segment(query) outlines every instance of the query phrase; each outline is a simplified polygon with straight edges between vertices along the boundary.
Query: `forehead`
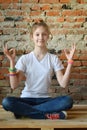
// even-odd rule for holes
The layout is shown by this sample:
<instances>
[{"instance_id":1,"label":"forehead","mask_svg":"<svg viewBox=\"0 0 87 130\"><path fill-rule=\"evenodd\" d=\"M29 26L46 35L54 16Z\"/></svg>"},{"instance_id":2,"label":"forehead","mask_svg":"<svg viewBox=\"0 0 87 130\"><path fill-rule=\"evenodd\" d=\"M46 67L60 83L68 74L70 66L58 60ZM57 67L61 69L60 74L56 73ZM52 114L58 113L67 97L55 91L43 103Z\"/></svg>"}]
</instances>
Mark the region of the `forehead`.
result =
<instances>
[{"instance_id":1,"label":"forehead","mask_svg":"<svg viewBox=\"0 0 87 130\"><path fill-rule=\"evenodd\" d=\"M48 32L47 28L42 26L38 26L34 31L33 33L44 33L42 32L48 33Z\"/></svg>"}]
</instances>

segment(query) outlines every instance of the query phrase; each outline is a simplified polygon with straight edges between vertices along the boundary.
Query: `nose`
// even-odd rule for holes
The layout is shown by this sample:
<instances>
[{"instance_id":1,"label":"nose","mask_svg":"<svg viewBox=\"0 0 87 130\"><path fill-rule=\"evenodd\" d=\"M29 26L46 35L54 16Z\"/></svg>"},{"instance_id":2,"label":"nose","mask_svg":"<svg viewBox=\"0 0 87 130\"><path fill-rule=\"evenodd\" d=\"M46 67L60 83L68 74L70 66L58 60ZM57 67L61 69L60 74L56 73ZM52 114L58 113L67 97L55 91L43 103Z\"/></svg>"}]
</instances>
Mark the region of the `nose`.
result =
<instances>
[{"instance_id":1,"label":"nose","mask_svg":"<svg viewBox=\"0 0 87 130\"><path fill-rule=\"evenodd\" d=\"M40 41L42 38L43 40L43 35L41 33L39 36Z\"/></svg>"}]
</instances>

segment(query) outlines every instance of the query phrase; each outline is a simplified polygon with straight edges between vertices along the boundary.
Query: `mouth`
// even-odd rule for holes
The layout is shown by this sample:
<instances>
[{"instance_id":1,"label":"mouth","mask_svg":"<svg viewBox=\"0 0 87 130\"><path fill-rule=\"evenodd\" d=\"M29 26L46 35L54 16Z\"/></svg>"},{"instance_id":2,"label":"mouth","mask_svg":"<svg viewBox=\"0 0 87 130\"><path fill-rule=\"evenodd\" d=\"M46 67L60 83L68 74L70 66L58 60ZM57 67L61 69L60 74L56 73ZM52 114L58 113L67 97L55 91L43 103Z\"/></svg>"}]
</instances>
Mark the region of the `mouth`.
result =
<instances>
[{"instance_id":1,"label":"mouth","mask_svg":"<svg viewBox=\"0 0 87 130\"><path fill-rule=\"evenodd\" d=\"M38 40L38 42L44 42L44 40Z\"/></svg>"}]
</instances>

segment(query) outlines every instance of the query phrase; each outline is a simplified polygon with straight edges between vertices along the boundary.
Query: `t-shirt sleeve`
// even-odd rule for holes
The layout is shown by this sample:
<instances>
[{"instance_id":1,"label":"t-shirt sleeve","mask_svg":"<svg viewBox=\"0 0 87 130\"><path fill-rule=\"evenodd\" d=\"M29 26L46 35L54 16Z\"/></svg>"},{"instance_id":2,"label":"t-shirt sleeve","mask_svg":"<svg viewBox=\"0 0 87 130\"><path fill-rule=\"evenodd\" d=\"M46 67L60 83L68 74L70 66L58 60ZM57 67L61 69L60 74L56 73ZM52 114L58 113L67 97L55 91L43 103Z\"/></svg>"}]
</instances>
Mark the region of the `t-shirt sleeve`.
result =
<instances>
[{"instance_id":1,"label":"t-shirt sleeve","mask_svg":"<svg viewBox=\"0 0 87 130\"><path fill-rule=\"evenodd\" d=\"M21 56L17 62L15 66L16 69L19 70L23 71L24 73L26 70L25 60L24 56Z\"/></svg>"},{"instance_id":2,"label":"t-shirt sleeve","mask_svg":"<svg viewBox=\"0 0 87 130\"><path fill-rule=\"evenodd\" d=\"M64 67L62 63L58 57L59 56L55 56L54 59L53 65L54 69L55 72L59 70L60 70L64 69Z\"/></svg>"}]
</instances>

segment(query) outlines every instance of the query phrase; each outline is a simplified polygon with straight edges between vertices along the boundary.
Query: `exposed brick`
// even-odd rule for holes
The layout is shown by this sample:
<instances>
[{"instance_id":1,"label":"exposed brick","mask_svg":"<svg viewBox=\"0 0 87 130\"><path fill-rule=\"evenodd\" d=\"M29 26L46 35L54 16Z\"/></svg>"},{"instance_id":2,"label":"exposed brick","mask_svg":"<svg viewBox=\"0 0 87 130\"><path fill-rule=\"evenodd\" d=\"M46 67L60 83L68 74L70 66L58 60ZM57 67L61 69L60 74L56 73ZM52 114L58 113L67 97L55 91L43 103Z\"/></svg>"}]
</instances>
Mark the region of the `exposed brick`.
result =
<instances>
[{"instance_id":1,"label":"exposed brick","mask_svg":"<svg viewBox=\"0 0 87 130\"><path fill-rule=\"evenodd\" d=\"M53 30L55 29L51 30L51 31L53 35L63 34L67 35L65 34L72 34L73 32L73 30L64 29L60 29L56 30L57 29Z\"/></svg>"},{"instance_id":2,"label":"exposed brick","mask_svg":"<svg viewBox=\"0 0 87 130\"><path fill-rule=\"evenodd\" d=\"M85 10L79 9L81 10L73 10L75 11L70 10L66 10L62 12L62 15L65 16L86 16L87 15L87 11Z\"/></svg>"},{"instance_id":3,"label":"exposed brick","mask_svg":"<svg viewBox=\"0 0 87 130\"><path fill-rule=\"evenodd\" d=\"M0 17L0 22L4 22L4 17L2 17L4 16Z\"/></svg>"},{"instance_id":4,"label":"exposed brick","mask_svg":"<svg viewBox=\"0 0 87 130\"><path fill-rule=\"evenodd\" d=\"M59 3L59 0L49 0L51 1L47 0L40 0L39 3L50 3L48 4L53 3Z\"/></svg>"},{"instance_id":5,"label":"exposed brick","mask_svg":"<svg viewBox=\"0 0 87 130\"><path fill-rule=\"evenodd\" d=\"M58 57L62 60L65 60L66 58L65 54L63 53Z\"/></svg>"},{"instance_id":6,"label":"exposed brick","mask_svg":"<svg viewBox=\"0 0 87 130\"><path fill-rule=\"evenodd\" d=\"M87 61L82 61L82 65L87 67Z\"/></svg>"},{"instance_id":7,"label":"exposed brick","mask_svg":"<svg viewBox=\"0 0 87 130\"><path fill-rule=\"evenodd\" d=\"M9 3L4 3L2 4L1 5L1 9L4 10L8 9L9 7Z\"/></svg>"},{"instance_id":8,"label":"exposed brick","mask_svg":"<svg viewBox=\"0 0 87 130\"><path fill-rule=\"evenodd\" d=\"M72 16L73 11L69 10L66 10L62 12L62 15L65 16Z\"/></svg>"},{"instance_id":9,"label":"exposed brick","mask_svg":"<svg viewBox=\"0 0 87 130\"><path fill-rule=\"evenodd\" d=\"M83 11L84 10L74 10L72 14L74 16L81 16Z\"/></svg>"},{"instance_id":10,"label":"exposed brick","mask_svg":"<svg viewBox=\"0 0 87 130\"><path fill-rule=\"evenodd\" d=\"M85 22L85 18L81 18L83 17L79 18L75 18L77 19L74 21L79 22Z\"/></svg>"},{"instance_id":11,"label":"exposed brick","mask_svg":"<svg viewBox=\"0 0 87 130\"><path fill-rule=\"evenodd\" d=\"M8 74L9 73L8 68L1 68L0 73L3 74Z\"/></svg>"},{"instance_id":12,"label":"exposed brick","mask_svg":"<svg viewBox=\"0 0 87 130\"><path fill-rule=\"evenodd\" d=\"M82 73L87 74L87 68L80 68L80 73ZM87 66L87 62L84 64L82 62L83 67L85 65L86 66Z\"/></svg>"},{"instance_id":13,"label":"exposed brick","mask_svg":"<svg viewBox=\"0 0 87 130\"><path fill-rule=\"evenodd\" d=\"M50 5L44 5L40 8L43 10L50 10L51 6L50 8Z\"/></svg>"},{"instance_id":14,"label":"exposed brick","mask_svg":"<svg viewBox=\"0 0 87 130\"><path fill-rule=\"evenodd\" d=\"M9 86L9 82L5 80L0 80L0 87L3 86L4 87L8 87Z\"/></svg>"},{"instance_id":15,"label":"exposed brick","mask_svg":"<svg viewBox=\"0 0 87 130\"><path fill-rule=\"evenodd\" d=\"M2 4L7 3L18 3L20 1L18 0L0 0L1 5Z\"/></svg>"},{"instance_id":16,"label":"exposed brick","mask_svg":"<svg viewBox=\"0 0 87 130\"><path fill-rule=\"evenodd\" d=\"M62 8L61 4L57 4L53 6L50 8L53 10L61 10Z\"/></svg>"},{"instance_id":17,"label":"exposed brick","mask_svg":"<svg viewBox=\"0 0 87 130\"><path fill-rule=\"evenodd\" d=\"M30 11L30 16L37 16L41 15L41 11L32 11L31 13Z\"/></svg>"},{"instance_id":18,"label":"exposed brick","mask_svg":"<svg viewBox=\"0 0 87 130\"><path fill-rule=\"evenodd\" d=\"M0 0L0 2L1 4L6 3L11 3L13 1L11 0Z\"/></svg>"},{"instance_id":19,"label":"exposed brick","mask_svg":"<svg viewBox=\"0 0 87 130\"><path fill-rule=\"evenodd\" d=\"M2 67L2 62L0 60L0 67Z\"/></svg>"},{"instance_id":20,"label":"exposed brick","mask_svg":"<svg viewBox=\"0 0 87 130\"><path fill-rule=\"evenodd\" d=\"M0 80L4 80L5 79L4 75L0 74Z\"/></svg>"},{"instance_id":21,"label":"exposed brick","mask_svg":"<svg viewBox=\"0 0 87 130\"><path fill-rule=\"evenodd\" d=\"M69 3L71 1L69 0L59 0L61 4L62 3Z\"/></svg>"},{"instance_id":22,"label":"exposed brick","mask_svg":"<svg viewBox=\"0 0 87 130\"><path fill-rule=\"evenodd\" d=\"M11 29L5 29L7 28L3 29L3 34L10 35L11 33L14 34L15 33L15 29L9 28Z\"/></svg>"},{"instance_id":23,"label":"exposed brick","mask_svg":"<svg viewBox=\"0 0 87 130\"><path fill-rule=\"evenodd\" d=\"M3 61L2 64L3 67L9 67L10 65L9 61Z\"/></svg>"},{"instance_id":24,"label":"exposed brick","mask_svg":"<svg viewBox=\"0 0 87 130\"><path fill-rule=\"evenodd\" d=\"M75 22L75 19L72 17L67 17L66 16L65 21L71 23Z\"/></svg>"},{"instance_id":25,"label":"exposed brick","mask_svg":"<svg viewBox=\"0 0 87 130\"><path fill-rule=\"evenodd\" d=\"M12 3L19 3L19 0L12 0Z\"/></svg>"},{"instance_id":26,"label":"exposed brick","mask_svg":"<svg viewBox=\"0 0 87 130\"><path fill-rule=\"evenodd\" d=\"M65 20L65 18L63 17L59 17L57 20L57 22L64 22Z\"/></svg>"},{"instance_id":27,"label":"exposed brick","mask_svg":"<svg viewBox=\"0 0 87 130\"><path fill-rule=\"evenodd\" d=\"M20 11L7 11L6 15L9 16L21 16L22 14L22 12Z\"/></svg>"},{"instance_id":28,"label":"exposed brick","mask_svg":"<svg viewBox=\"0 0 87 130\"><path fill-rule=\"evenodd\" d=\"M78 3L83 4L86 2L83 0L77 0Z\"/></svg>"},{"instance_id":29,"label":"exposed brick","mask_svg":"<svg viewBox=\"0 0 87 130\"><path fill-rule=\"evenodd\" d=\"M29 23L33 21L30 17L26 17L26 19L25 17L23 21L24 21Z\"/></svg>"},{"instance_id":30,"label":"exposed brick","mask_svg":"<svg viewBox=\"0 0 87 130\"><path fill-rule=\"evenodd\" d=\"M13 9L17 9L18 10L22 9L22 5L15 2L13 4ZM11 7L10 6L10 8L11 8Z\"/></svg>"},{"instance_id":31,"label":"exposed brick","mask_svg":"<svg viewBox=\"0 0 87 130\"><path fill-rule=\"evenodd\" d=\"M49 16L58 16L59 14L59 12L57 11L50 11L46 12L46 15Z\"/></svg>"},{"instance_id":32,"label":"exposed brick","mask_svg":"<svg viewBox=\"0 0 87 130\"><path fill-rule=\"evenodd\" d=\"M84 29L80 29L76 31L78 32L75 34L86 34L86 31Z\"/></svg>"},{"instance_id":33,"label":"exposed brick","mask_svg":"<svg viewBox=\"0 0 87 130\"><path fill-rule=\"evenodd\" d=\"M70 78L71 77L73 79L87 79L87 75L83 74L71 74Z\"/></svg>"},{"instance_id":34,"label":"exposed brick","mask_svg":"<svg viewBox=\"0 0 87 130\"><path fill-rule=\"evenodd\" d=\"M87 50L81 50L81 54L85 54L86 55L87 54Z\"/></svg>"},{"instance_id":35,"label":"exposed brick","mask_svg":"<svg viewBox=\"0 0 87 130\"><path fill-rule=\"evenodd\" d=\"M0 35L3 34L3 30L0 30Z\"/></svg>"},{"instance_id":36,"label":"exposed brick","mask_svg":"<svg viewBox=\"0 0 87 130\"><path fill-rule=\"evenodd\" d=\"M0 16L2 16L2 12L0 12Z\"/></svg>"},{"instance_id":37,"label":"exposed brick","mask_svg":"<svg viewBox=\"0 0 87 130\"><path fill-rule=\"evenodd\" d=\"M22 0L23 3L38 3L38 0Z\"/></svg>"},{"instance_id":38,"label":"exposed brick","mask_svg":"<svg viewBox=\"0 0 87 130\"><path fill-rule=\"evenodd\" d=\"M75 53L73 57L74 60L78 60L79 58L78 52L77 54Z\"/></svg>"},{"instance_id":39,"label":"exposed brick","mask_svg":"<svg viewBox=\"0 0 87 130\"><path fill-rule=\"evenodd\" d=\"M1 55L0 57L0 61L4 60L4 55Z\"/></svg>"},{"instance_id":40,"label":"exposed brick","mask_svg":"<svg viewBox=\"0 0 87 130\"><path fill-rule=\"evenodd\" d=\"M78 67L82 65L81 61L74 61L74 64L73 64L76 68L78 65Z\"/></svg>"},{"instance_id":41,"label":"exposed brick","mask_svg":"<svg viewBox=\"0 0 87 130\"><path fill-rule=\"evenodd\" d=\"M87 60L87 55L84 54L79 56L79 60Z\"/></svg>"},{"instance_id":42,"label":"exposed brick","mask_svg":"<svg viewBox=\"0 0 87 130\"><path fill-rule=\"evenodd\" d=\"M32 8L30 9L35 11L36 9L36 11L39 10L40 10L40 6L39 5L35 5L31 7Z\"/></svg>"},{"instance_id":43,"label":"exposed brick","mask_svg":"<svg viewBox=\"0 0 87 130\"><path fill-rule=\"evenodd\" d=\"M72 28L81 28L82 24L76 24L72 26L74 27Z\"/></svg>"},{"instance_id":44,"label":"exposed brick","mask_svg":"<svg viewBox=\"0 0 87 130\"><path fill-rule=\"evenodd\" d=\"M72 93L71 95L74 100L81 100L82 98L81 94L80 93L80 92L76 93Z\"/></svg>"},{"instance_id":45,"label":"exposed brick","mask_svg":"<svg viewBox=\"0 0 87 130\"><path fill-rule=\"evenodd\" d=\"M76 80L75 80L73 85L76 86L85 86L83 85L87 86L87 80L85 79L82 80L78 79Z\"/></svg>"},{"instance_id":46,"label":"exposed brick","mask_svg":"<svg viewBox=\"0 0 87 130\"><path fill-rule=\"evenodd\" d=\"M71 73L80 73L81 72L79 68L73 67L72 68Z\"/></svg>"},{"instance_id":47,"label":"exposed brick","mask_svg":"<svg viewBox=\"0 0 87 130\"><path fill-rule=\"evenodd\" d=\"M25 23L21 22L16 22L18 23L15 23L16 28L23 28L27 29L27 25Z\"/></svg>"},{"instance_id":48,"label":"exposed brick","mask_svg":"<svg viewBox=\"0 0 87 130\"><path fill-rule=\"evenodd\" d=\"M51 23L55 22L55 20L51 18L47 18L46 22L47 20L47 23Z\"/></svg>"}]
</instances>

